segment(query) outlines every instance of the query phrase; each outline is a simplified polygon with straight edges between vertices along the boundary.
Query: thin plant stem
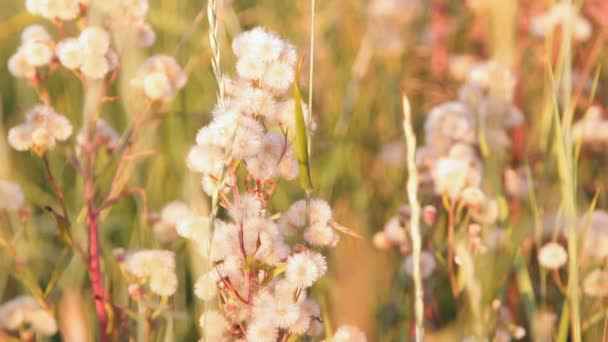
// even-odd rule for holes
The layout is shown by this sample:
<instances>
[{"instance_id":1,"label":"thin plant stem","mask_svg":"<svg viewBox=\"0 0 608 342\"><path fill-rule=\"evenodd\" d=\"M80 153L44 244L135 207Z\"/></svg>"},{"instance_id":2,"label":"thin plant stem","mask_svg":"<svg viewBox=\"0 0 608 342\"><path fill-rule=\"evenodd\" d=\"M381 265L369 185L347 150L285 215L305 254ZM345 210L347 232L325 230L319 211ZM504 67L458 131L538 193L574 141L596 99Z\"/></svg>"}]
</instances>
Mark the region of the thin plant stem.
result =
<instances>
[{"instance_id":1,"label":"thin plant stem","mask_svg":"<svg viewBox=\"0 0 608 342\"><path fill-rule=\"evenodd\" d=\"M60 205L62 210L63 218L69 223L69 218L65 204L63 193L61 189L55 179L51 170L47 155L45 152L42 156L42 159L44 164L48 179L52 186L58 201Z\"/></svg>"},{"instance_id":2,"label":"thin plant stem","mask_svg":"<svg viewBox=\"0 0 608 342\"><path fill-rule=\"evenodd\" d=\"M571 305L571 318L572 338L574 342L582 341L581 332L580 299L578 266L577 238L577 231L574 220L576 213L576 198L575 182L576 172L573 160L572 125L573 111L571 99L572 93L572 42L573 20L566 20L563 26L561 52L562 73L560 81L562 106L562 120L561 124L562 136L561 160L560 167L562 183L562 203L568 226L567 241L569 260L568 298ZM572 5L572 0L563 0L567 4Z\"/></svg>"},{"instance_id":3,"label":"thin plant stem","mask_svg":"<svg viewBox=\"0 0 608 342\"><path fill-rule=\"evenodd\" d=\"M409 101L406 95L402 95L403 101L403 124L407 153L407 167L408 171L407 188L408 198L411 212L410 219L410 234L412 241L413 273L415 292L415 302L416 342L422 342L424 339L424 327L423 323L424 315L424 297L420 262L421 256L421 247L422 241L420 230L420 204L418 200L418 174L415 161L416 145L416 137L412 125L411 110Z\"/></svg>"},{"instance_id":4,"label":"thin plant stem","mask_svg":"<svg viewBox=\"0 0 608 342\"><path fill-rule=\"evenodd\" d=\"M316 8L316 0L311 0L311 10L310 33L309 63L309 75L308 98L308 116L307 120L308 126L306 130L307 138L308 153L310 159L311 147L311 135L312 127L309 126L312 124L312 107L313 91L314 69L314 57L315 37L314 30L315 32Z\"/></svg>"},{"instance_id":5,"label":"thin plant stem","mask_svg":"<svg viewBox=\"0 0 608 342\"><path fill-rule=\"evenodd\" d=\"M449 198L448 217L448 240L447 263L450 283L453 295L456 296L458 292L454 266L454 260L455 252L454 254L455 243L454 239L455 221L455 210L456 200Z\"/></svg>"}]
</instances>

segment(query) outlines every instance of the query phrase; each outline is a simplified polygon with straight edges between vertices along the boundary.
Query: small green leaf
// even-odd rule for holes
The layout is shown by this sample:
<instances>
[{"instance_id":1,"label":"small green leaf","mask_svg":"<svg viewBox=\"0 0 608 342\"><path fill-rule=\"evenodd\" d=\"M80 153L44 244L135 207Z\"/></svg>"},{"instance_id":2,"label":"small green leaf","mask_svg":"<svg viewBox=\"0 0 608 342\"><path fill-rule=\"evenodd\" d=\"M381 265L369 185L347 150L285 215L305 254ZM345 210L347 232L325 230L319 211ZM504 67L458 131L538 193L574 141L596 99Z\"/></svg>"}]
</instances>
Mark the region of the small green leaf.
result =
<instances>
[{"instance_id":1,"label":"small green leaf","mask_svg":"<svg viewBox=\"0 0 608 342\"><path fill-rule=\"evenodd\" d=\"M302 64L302 58L297 67L294 85L294 108L296 147L297 157L300 169L299 176L301 185L306 192L311 192L313 188L310 172L310 168L308 152L308 144L306 131L307 129L303 113L301 95L298 84L299 80L299 75Z\"/></svg>"}]
</instances>

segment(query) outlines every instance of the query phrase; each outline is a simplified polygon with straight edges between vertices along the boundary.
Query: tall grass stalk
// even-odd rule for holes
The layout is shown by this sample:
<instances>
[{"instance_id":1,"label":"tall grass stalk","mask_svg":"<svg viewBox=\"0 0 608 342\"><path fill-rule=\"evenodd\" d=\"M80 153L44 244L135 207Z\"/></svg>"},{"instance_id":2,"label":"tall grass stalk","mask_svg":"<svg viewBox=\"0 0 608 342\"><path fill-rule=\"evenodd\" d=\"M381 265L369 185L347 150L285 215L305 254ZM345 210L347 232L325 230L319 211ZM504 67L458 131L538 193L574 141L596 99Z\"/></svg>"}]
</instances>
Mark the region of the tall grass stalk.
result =
<instances>
[{"instance_id":1,"label":"tall grass stalk","mask_svg":"<svg viewBox=\"0 0 608 342\"><path fill-rule=\"evenodd\" d=\"M573 24L572 20L566 20L562 28L561 45L558 68L559 72L554 88L558 91L561 104L561 123L557 117L560 110L556 100L554 100L554 111L556 118L556 136L554 148L557 156L558 167L561 183L562 202L561 203L567 226L568 272L569 276L568 283L568 299L570 314L571 335L574 342L581 342L580 296L578 267L577 234L575 223L576 211L576 172L574 168L573 155L574 151L573 146L572 132L573 110L571 101L572 93L572 38ZM572 4L572 0L563 0L567 4ZM563 321L568 317L562 317Z\"/></svg>"},{"instance_id":2,"label":"tall grass stalk","mask_svg":"<svg viewBox=\"0 0 608 342\"><path fill-rule=\"evenodd\" d=\"M412 126L411 109L408 97L404 94L402 95L403 107L403 125L406 147L408 176L407 183L407 193L411 211L410 220L410 233L412 241L413 272L415 291L415 307L416 341L420 342L424 340L424 328L423 323L424 305L421 269L420 263L421 253L420 212L420 205L417 197L418 191L418 174L415 160L416 144L416 138L414 130Z\"/></svg>"}]
</instances>

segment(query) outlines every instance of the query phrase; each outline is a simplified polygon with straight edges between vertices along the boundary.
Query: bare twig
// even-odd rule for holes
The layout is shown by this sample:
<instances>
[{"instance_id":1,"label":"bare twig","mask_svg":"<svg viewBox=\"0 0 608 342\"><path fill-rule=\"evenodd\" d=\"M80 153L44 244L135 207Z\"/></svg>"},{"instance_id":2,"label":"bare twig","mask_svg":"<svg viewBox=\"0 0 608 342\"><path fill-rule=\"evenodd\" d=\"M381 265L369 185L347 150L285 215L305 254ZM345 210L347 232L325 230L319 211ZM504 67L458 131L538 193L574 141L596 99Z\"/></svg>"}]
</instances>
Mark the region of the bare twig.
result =
<instances>
[{"instance_id":1,"label":"bare twig","mask_svg":"<svg viewBox=\"0 0 608 342\"><path fill-rule=\"evenodd\" d=\"M412 241L413 272L415 291L415 311L416 333L416 342L422 342L424 339L424 327L423 322L424 316L424 305L421 269L420 263L421 255L421 237L419 221L420 219L420 204L417 197L418 191L418 174L415 161L416 145L416 137L412 125L411 110L409 101L406 95L402 94L403 104L403 124L407 153L407 166L408 170L407 191L409 203L411 211L410 220L410 233Z\"/></svg>"}]
</instances>

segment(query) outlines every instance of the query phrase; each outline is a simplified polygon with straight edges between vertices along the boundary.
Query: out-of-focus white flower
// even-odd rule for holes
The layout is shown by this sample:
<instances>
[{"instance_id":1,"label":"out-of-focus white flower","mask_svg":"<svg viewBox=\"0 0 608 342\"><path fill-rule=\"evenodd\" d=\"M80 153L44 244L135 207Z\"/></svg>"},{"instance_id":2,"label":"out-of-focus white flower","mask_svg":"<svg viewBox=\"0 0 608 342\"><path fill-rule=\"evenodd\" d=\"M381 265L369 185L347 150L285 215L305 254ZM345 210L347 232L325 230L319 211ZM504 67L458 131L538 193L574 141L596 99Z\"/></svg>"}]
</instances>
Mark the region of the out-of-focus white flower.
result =
<instances>
[{"instance_id":1,"label":"out-of-focus white flower","mask_svg":"<svg viewBox=\"0 0 608 342\"><path fill-rule=\"evenodd\" d=\"M278 330L276 326L269 322L264 320L256 320L247 327L246 337L248 341L271 342L277 341L278 337Z\"/></svg>"},{"instance_id":2,"label":"out-of-focus white flower","mask_svg":"<svg viewBox=\"0 0 608 342\"><path fill-rule=\"evenodd\" d=\"M142 250L128 253L125 260L125 270L134 276L149 282L150 288L153 292L161 296L170 296L174 294L178 285L177 275L175 273L175 256L173 252L168 250Z\"/></svg>"},{"instance_id":3,"label":"out-of-focus white flower","mask_svg":"<svg viewBox=\"0 0 608 342\"><path fill-rule=\"evenodd\" d=\"M604 260L608 255L608 212L600 210L595 210L590 217L586 215L581 218L578 225L580 234L585 234L584 236L583 249L582 247L583 258L590 257L596 260Z\"/></svg>"},{"instance_id":4,"label":"out-of-focus white flower","mask_svg":"<svg viewBox=\"0 0 608 342\"><path fill-rule=\"evenodd\" d=\"M47 42L35 41L28 41L23 46L23 52L25 60L31 65L35 67L38 67L49 64L52 59L54 55L53 49Z\"/></svg>"},{"instance_id":5,"label":"out-of-focus white flower","mask_svg":"<svg viewBox=\"0 0 608 342\"><path fill-rule=\"evenodd\" d=\"M476 139L474 119L468 108L460 103L456 102L448 102L433 108L429 114L424 125L427 144L440 151L447 152L451 146L457 143L473 143Z\"/></svg>"},{"instance_id":6,"label":"out-of-focus white flower","mask_svg":"<svg viewBox=\"0 0 608 342\"><path fill-rule=\"evenodd\" d=\"M436 267L436 263L435 258L432 253L427 251L423 251L420 256L420 266L421 274L422 278L428 278L433 272ZM409 276L413 276L413 257L410 255L405 258L405 260L403 264L403 268Z\"/></svg>"},{"instance_id":7,"label":"out-of-focus white flower","mask_svg":"<svg viewBox=\"0 0 608 342\"><path fill-rule=\"evenodd\" d=\"M161 244L170 244L178 237L177 226L181 221L186 219L192 214L188 206L184 202L178 201L174 201L169 203L162 209L159 220L153 224L152 230L153 230L155 237Z\"/></svg>"},{"instance_id":8,"label":"out-of-focus white flower","mask_svg":"<svg viewBox=\"0 0 608 342\"><path fill-rule=\"evenodd\" d=\"M326 342L367 342L367 339L365 335L358 327L350 325L343 325L336 330L331 340L323 340Z\"/></svg>"},{"instance_id":9,"label":"out-of-focus white flower","mask_svg":"<svg viewBox=\"0 0 608 342\"><path fill-rule=\"evenodd\" d=\"M78 17L80 13L80 3L86 1L80 0L26 0L26 9L32 14L39 15L49 20L58 19L66 21L72 20Z\"/></svg>"},{"instance_id":10,"label":"out-of-focus white flower","mask_svg":"<svg viewBox=\"0 0 608 342\"><path fill-rule=\"evenodd\" d=\"M21 36L21 42L24 44L32 41L47 42L52 41L51 35L48 32L43 26L39 25L30 25L23 30Z\"/></svg>"},{"instance_id":11,"label":"out-of-focus white flower","mask_svg":"<svg viewBox=\"0 0 608 342\"><path fill-rule=\"evenodd\" d=\"M21 296L13 299L5 303L0 306L0 326L10 331L15 331L21 328L24 328L45 336L49 336L54 335L57 331L57 324L53 316L48 311L41 307L33 297Z\"/></svg>"},{"instance_id":12,"label":"out-of-focus white flower","mask_svg":"<svg viewBox=\"0 0 608 342\"><path fill-rule=\"evenodd\" d=\"M156 38L156 33L149 24L145 23L139 23L135 28L136 36L136 40L138 44L142 46L147 47L151 46L154 42Z\"/></svg>"},{"instance_id":13,"label":"out-of-focus white flower","mask_svg":"<svg viewBox=\"0 0 608 342\"><path fill-rule=\"evenodd\" d=\"M540 37L544 37L554 31L559 25L566 25L570 20L572 27L574 40L583 41L588 40L592 33L592 27L590 22L583 16L579 14L576 5L564 2L557 2L546 12L533 18L530 24L530 29L533 35Z\"/></svg>"},{"instance_id":14,"label":"out-of-focus white flower","mask_svg":"<svg viewBox=\"0 0 608 342\"><path fill-rule=\"evenodd\" d=\"M72 125L64 116L58 113L50 106L40 104L31 108L26 115L26 123L16 126L9 130L8 140L10 145L15 149L19 151L32 150L39 154L41 154L53 148L57 141L65 141L72 133Z\"/></svg>"},{"instance_id":15,"label":"out-of-focus white flower","mask_svg":"<svg viewBox=\"0 0 608 342\"><path fill-rule=\"evenodd\" d=\"M554 270L559 268L566 264L567 260L567 253L564 247L559 244L554 242L551 242L544 245L540 250L538 254L538 258L540 265L546 268Z\"/></svg>"},{"instance_id":16,"label":"out-of-focus white flower","mask_svg":"<svg viewBox=\"0 0 608 342\"><path fill-rule=\"evenodd\" d=\"M491 225L497 221L499 217L499 206L497 201L493 199L488 199L488 200L481 202L478 206L474 206L470 208L469 212L473 220L480 224L485 225Z\"/></svg>"},{"instance_id":17,"label":"out-of-focus white flower","mask_svg":"<svg viewBox=\"0 0 608 342\"><path fill-rule=\"evenodd\" d=\"M56 47L56 52L60 62L65 67L69 69L78 69L84 63L85 59L85 55L79 39L73 38L68 38L59 42Z\"/></svg>"},{"instance_id":18,"label":"out-of-focus white flower","mask_svg":"<svg viewBox=\"0 0 608 342\"><path fill-rule=\"evenodd\" d=\"M199 324L204 332L205 333L206 341L223 341L223 336L228 327L228 323L224 317L219 311L215 310L206 310L200 317Z\"/></svg>"},{"instance_id":19,"label":"out-of-focus white flower","mask_svg":"<svg viewBox=\"0 0 608 342\"><path fill-rule=\"evenodd\" d=\"M33 78L36 73L36 68L27 61L23 48L22 47L17 50L17 52L10 57L8 63L8 67L9 71L12 75L16 77L29 78Z\"/></svg>"},{"instance_id":20,"label":"out-of-focus white flower","mask_svg":"<svg viewBox=\"0 0 608 342\"><path fill-rule=\"evenodd\" d=\"M156 55L147 59L138 70L134 78L131 82L133 87L140 90L151 100L166 102L170 101L176 94L178 90L184 87L187 80L187 76L174 58L166 55Z\"/></svg>"},{"instance_id":21,"label":"out-of-focus white flower","mask_svg":"<svg viewBox=\"0 0 608 342\"><path fill-rule=\"evenodd\" d=\"M583 292L589 296L596 297L603 297L608 296L608 271L601 269L595 269L586 276L583 282L583 287L582 285Z\"/></svg>"},{"instance_id":22,"label":"out-of-focus white flower","mask_svg":"<svg viewBox=\"0 0 608 342\"><path fill-rule=\"evenodd\" d=\"M110 36L108 32L104 29L100 27L96 26L90 26L83 30L78 38L82 47L86 54L93 55L105 55L110 47Z\"/></svg>"},{"instance_id":23,"label":"out-of-focus white flower","mask_svg":"<svg viewBox=\"0 0 608 342\"><path fill-rule=\"evenodd\" d=\"M572 133L575 140L581 141L584 145L600 151L608 145L608 120L602 118L602 109L598 106L591 106L586 112L584 117L578 121L573 126Z\"/></svg>"},{"instance_id":24,"label":"out-of-focus white flower","mask_svg":"<svg viewBox=\"0 0 608 342\"><path fill-rule=\"evenodd\" d=\"M452 198L457 198L466 187L479 187L479 179L470 177L472 176L471 169L469 162L467 160L454 158L440 158L431 170L434 184L435 191L437 194L446 195Z\"/></svg>"},{"instance_id":25,"label":"out-of-focus white flower","mask_svg":"<svg viewBox=\"0 0 608 342\"><path fill-rule=\"evenodd\" d=\"M15 211L22 207L24 203L25 197L21 187L17 184L10 181L0 179L0 210Z\"/></svg>"}]
</instances>

